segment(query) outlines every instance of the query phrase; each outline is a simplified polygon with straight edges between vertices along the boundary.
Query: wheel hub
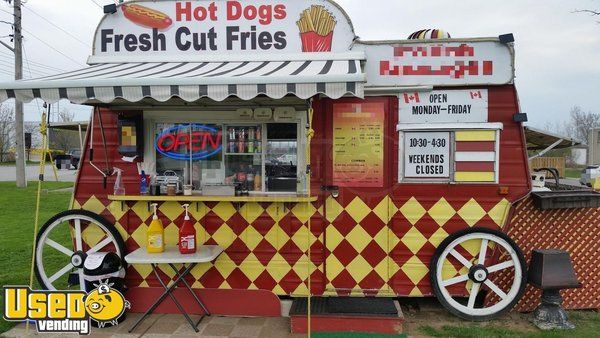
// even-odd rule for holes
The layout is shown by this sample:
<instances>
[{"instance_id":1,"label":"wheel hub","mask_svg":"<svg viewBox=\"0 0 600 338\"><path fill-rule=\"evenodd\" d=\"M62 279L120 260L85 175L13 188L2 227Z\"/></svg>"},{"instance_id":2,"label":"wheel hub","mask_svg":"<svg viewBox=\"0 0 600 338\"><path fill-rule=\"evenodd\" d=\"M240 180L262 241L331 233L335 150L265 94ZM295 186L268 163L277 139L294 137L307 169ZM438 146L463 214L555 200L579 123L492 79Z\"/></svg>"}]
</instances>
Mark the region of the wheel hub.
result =
<instances>
[{"instance_id":1,"label":"wheel hub","mask_svg":"<svg viewBox=\"0 0 600 338\"><path fill-rule=\"evenodd\" d=\"M71 257L71 264L76 268L83 268L84 263L87 256L84 252L80 251L76 251Z\"/></svg>"},{"instance_id":2,"label":"wheel hub","mask_svg":"<svg viewBox=\"0 0 600 338\"><path fill-rule=\"evenodd\" d=\"M469 273L468 275L471 280L477 283L481 283L485 282L488 278L489 273L485 266L481 265L477 264L479 265L474 265L469 269Z\"/></svg>"}]
</instances>

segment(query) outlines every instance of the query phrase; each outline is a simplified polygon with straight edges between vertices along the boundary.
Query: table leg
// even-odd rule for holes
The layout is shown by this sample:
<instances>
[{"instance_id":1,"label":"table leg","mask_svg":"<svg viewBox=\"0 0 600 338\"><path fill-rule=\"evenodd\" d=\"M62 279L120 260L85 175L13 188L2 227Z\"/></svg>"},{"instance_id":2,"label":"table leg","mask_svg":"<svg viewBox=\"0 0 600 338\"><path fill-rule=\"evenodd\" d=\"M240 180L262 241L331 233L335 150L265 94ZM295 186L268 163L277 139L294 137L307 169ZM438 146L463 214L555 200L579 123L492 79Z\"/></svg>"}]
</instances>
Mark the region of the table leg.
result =
<instances>
[{"instance_id":1,"label":"table leg","mask_svg":"<svg viewBox=\"0 0 600 338\"><path fill-rule=\"evenodd\" d=\"M194 292L185 279L182 279L182 281L186 287L190 292L196 301L201 307L207 316L211 315L207 308L199 298ZM175 271L175 272L179 277L179 272L173 263L168 265Z\"/></svg>"},{"instance_id":2,"label":"table leg","mask_svg":"<svg viewBox=\"0 0 600 338\"><path fill-rule=\"evenodd\" d=\"M153 271L160 283L163 287L166 290L136 322L129 331L130 333L135 330L144 319L154 311L167 296L171 296L172 300L175 297L171 295L172 290L176 288L178 283L188 274L190 273L193 268L196 264L192 264L187 268L186 268L182 274L178 274L178 277L171 286L167 287L162 281L158 273L156 264L151 264ZM195 327L186 312L182 312L190 324L192 325L196 332L198 332L197 325ZM174 300L181 312L182 310L179 303L175 300Z\"/></svg>"},{"instance_id":3,"label":"table leg","mask_svg":"<svg viewBox=\"0 0 600 338\"><path fill-rule=\"evenodd\" d=\"M175 304L179 310L184 316L192 328L197 332L199 332L198 328L194 324L190 317L172 293L172 289L168 287L162 280L156 269L153 269L157 278L159 282L167 291L168 296L170 297ZM180 280L183 280L183 277L189 273L195 264L191 264L184 272L184 273L180 275L176 280L172 286L174 290L175 286L176 287Z\"/></svg>"}]
</instances>

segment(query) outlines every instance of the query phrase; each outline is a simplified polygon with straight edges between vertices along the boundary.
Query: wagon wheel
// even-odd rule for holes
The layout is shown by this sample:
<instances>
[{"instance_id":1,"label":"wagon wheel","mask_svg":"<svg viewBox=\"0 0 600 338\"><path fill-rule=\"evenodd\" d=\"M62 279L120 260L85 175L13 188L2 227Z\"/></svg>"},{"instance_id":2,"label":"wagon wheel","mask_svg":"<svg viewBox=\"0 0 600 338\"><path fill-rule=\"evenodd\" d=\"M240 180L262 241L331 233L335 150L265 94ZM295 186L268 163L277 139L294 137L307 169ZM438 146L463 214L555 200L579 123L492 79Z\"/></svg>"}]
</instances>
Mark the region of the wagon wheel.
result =
<instances>
[{"instance_id":1,"label":"wagon wheel","mask_svg":"<svg viewBox=\"0 0 600 338\"><path fill-rule=\"evenodd\" d=\"M85 283L83 277L83 264L87 255L96 252L113 251L123 259L125 252L125 244L117 229L102 217L92 212L84 210L71 210L57 214L46 222L40 230L37 236L35 255L35 273L40 286L46 290L64 290L70 288L85 290Z\"/></svg>"},{"instance_id":2,"label":"wagon wheel","mask_svg":"<svg viewBox=\"0 0 600 338\"><path fill-rule=\"evenodd\" d=\"M430 272L431 283L435 294L442 305L450 312L462 318L470 320L485 320L494 318L510 310L522 296L526 285L526 266L523 254L516 244L506 235L498 231L482 228L471 228L452 234L439 245L431 261ZM464 294L465 288L468 293L468 297L454 297L451 295Z\"/></svg>"}]
</instances>

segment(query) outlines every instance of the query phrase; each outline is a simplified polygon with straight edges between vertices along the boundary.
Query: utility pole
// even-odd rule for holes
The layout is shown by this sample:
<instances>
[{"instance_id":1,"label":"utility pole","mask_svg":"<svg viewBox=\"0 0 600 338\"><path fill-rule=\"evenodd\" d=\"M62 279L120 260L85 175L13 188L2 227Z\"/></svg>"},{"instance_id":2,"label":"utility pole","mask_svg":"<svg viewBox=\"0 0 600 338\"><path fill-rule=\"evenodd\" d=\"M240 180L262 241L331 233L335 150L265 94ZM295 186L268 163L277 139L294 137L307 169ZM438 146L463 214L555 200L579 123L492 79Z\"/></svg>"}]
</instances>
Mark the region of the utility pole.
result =
<instances>
[{"instance_id":1,"label":"utility pole","mask_svg":"<svg viewBox=\"0 0 600 338\"><path fill-rule=\"evenodd\" d=\"M17 187L23 188L27 186L25 171L24 116L23 109L23 103L17 99L15 101L15 119L16 151L16 183ZM21 80L23 75L22 46L22 23L21 0L14 0L14 32L15 80Z\"/></svg>"}]
</instances>

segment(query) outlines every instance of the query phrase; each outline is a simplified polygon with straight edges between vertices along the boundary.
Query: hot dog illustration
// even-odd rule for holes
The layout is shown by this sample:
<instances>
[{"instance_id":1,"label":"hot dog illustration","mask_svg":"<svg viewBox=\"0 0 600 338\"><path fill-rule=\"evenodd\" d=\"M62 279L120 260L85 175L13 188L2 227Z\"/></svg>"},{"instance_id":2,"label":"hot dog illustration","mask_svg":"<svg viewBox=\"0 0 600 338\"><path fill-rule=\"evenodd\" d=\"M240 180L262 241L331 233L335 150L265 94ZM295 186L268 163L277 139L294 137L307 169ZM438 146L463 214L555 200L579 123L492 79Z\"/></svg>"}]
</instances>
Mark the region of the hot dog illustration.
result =
<instances>
[{"instance_id":1,"label":"hot dog illustration","mask_svg":"<svg viewBox=\"0 0 600 338\"><path fill-rule=\"evenodd\" d=\"M165 29L171 26L173 22L171 18L167 15L159 11L154 10L147 7L135 4L123 4L121 7L125 17L134 23L141 26L158 29Z\"/></svg>"}]
</instances>

